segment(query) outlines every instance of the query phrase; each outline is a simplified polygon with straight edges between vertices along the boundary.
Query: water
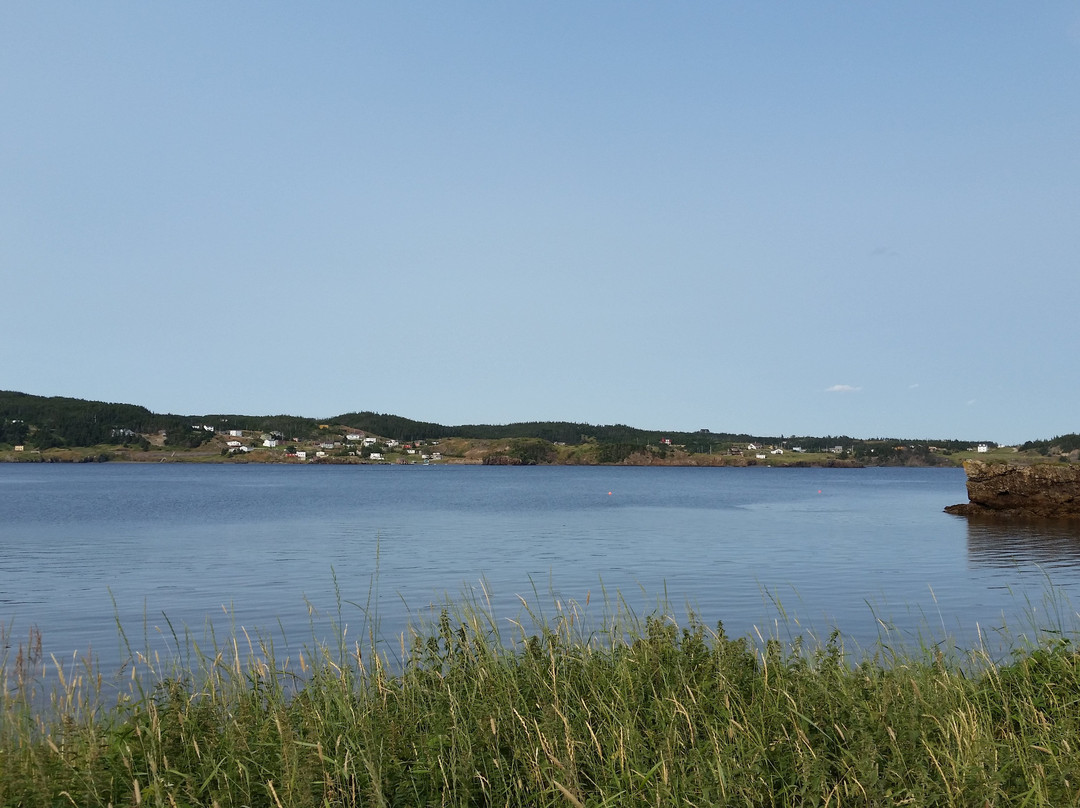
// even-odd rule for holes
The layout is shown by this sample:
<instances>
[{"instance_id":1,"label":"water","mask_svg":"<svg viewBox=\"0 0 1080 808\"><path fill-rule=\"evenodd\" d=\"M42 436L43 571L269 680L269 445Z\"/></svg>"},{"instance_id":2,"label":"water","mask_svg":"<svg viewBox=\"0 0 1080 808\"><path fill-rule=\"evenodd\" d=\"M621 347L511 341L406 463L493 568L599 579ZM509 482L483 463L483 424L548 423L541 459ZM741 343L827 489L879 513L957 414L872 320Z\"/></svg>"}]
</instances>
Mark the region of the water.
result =
<instances>
[{"instance_id":1,"label":"water","mask_svg":"<svg viewBox=\"0 0 1080 808\"><path fill-rule=\"evenodd\" d=\"M554 597L590 603L594 614L617 593L641 616L665 598L679 615L691 609L710 625L721 619L729 634L826 635L834 625L855 645L927 639L971 645L1008 624L1014 633L1073 620L1071 602L1080 590L1080 532L1068 526L978 522L942 513L943 506L967 499L960 469L844 469L549 467L158 465L18 465L0 465L0 618L9 642L25 638L32 624L44 635L46 650L63 659L90 650L107 666L123 660L117 621L135 646L169 647L173 628L202 638L209 622L222 634L243 628L273 638L278 651L298 648L327 633L328 620L342 619L354 638L375 628L390 649L406 625L452 599L489 598L499 619L520 617L523 603L550 612Z\"/></svg>"}]
</instances>

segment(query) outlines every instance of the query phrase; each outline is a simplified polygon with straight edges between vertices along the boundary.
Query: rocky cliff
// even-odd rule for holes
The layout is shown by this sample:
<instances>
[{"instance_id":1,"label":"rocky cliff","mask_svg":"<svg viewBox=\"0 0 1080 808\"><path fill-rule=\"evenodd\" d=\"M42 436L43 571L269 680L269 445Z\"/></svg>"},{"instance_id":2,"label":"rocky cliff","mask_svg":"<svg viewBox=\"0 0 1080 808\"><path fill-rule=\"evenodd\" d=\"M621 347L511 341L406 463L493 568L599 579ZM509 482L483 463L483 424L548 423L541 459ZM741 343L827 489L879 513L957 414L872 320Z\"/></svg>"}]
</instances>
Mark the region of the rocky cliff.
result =
<instances>
[{"instance_id":1,"label":"rocky cliff","mask_svg":"<svg viewBox=\"0 0 1080 808\"><path fill-rule=\"evenodd\" d=\"M1080 518L1080 466L1051 464L1040 464L1025 466L969 460L964 462L969 503L950 506L944 509L950 513L964 515L996 515L1010 517L1050 518Z\"/></svg>"}]
</instances>

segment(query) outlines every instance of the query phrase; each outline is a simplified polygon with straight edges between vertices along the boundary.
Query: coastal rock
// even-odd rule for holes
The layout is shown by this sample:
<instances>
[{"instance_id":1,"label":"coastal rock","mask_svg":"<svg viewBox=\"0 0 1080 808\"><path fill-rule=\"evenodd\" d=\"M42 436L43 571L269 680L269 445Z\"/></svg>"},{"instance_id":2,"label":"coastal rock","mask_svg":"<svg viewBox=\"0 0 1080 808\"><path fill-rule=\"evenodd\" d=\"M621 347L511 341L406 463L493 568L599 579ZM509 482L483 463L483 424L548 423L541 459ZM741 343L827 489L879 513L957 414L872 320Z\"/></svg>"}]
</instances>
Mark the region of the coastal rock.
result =
<instances>
[{"instance_id":1,"label":"coastal rock","mask_svg":"<svg viewBox=\"0 0 1080 808\"><path fill-rule=\"evenodd\" d=\"M511 466L523 465L521 458L512 457L506 454L490 453L484 456L482 460L482 465Z\"/></svg>"},{"instance_id":2,"label":"coastal rock","mask_svg":"<svg viewBox=\"0 0 1080 808\"><path fill-rule=\"evenodd\" d=\"M970 460L964 462L969 503L955 505L945 508L946 512L966 516L985 515L1034 518L1080 518L1080 466L1051 464L1038 464L1026 466Z\"/></svg>"}]
</instances>

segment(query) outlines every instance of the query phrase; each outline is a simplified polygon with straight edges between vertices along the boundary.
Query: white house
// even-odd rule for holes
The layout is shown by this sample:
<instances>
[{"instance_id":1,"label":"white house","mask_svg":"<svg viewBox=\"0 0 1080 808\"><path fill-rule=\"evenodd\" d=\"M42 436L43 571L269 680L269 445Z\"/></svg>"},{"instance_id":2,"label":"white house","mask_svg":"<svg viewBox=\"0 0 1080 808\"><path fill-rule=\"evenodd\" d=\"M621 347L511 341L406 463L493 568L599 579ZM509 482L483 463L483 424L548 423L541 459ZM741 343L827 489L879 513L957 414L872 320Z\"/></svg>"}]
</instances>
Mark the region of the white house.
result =
<instances>
[{"instance_id":1,"label":"white house","mask_svg":"<svg viewBox=\"0 0 1080 808\"><path fill-rule=\"evenodd\" d=\"M227 446L233 448L238 448L243 445L240 441L236 440L227 441Z\"/></svg>"},{"instance_id":2,"label":"white house","mask_svg":"<svg viewBox=\"0 0 1080 808\"><path fill-rule=\"evenodd\" d=\"M242 437L244 431L240 430L229 430L229 435L233 437Z\"/></svg>"},{"instance_id":3,"label":"white house","mask_svg":"<svg viewBox=\"0 0 1080 808\"><path fill-rule=\"evenodd\" d=\"M370 459L374 461L382 461L384 458L382 453L376 452L372 452L369 456Z\"/></svg>"},{"instance_id":4,"label":"white house","mask_svg":"<svg viewBox=\"0 0 1080 808\"><path fill-rule=\"evenodd\" d=\"M378 440L374 437L369 436L367 437L363 437L362 441L364 446L374 445Z\"/></svg>"},{"instance_id":5,"label":"white house","mask_svg":"<svg viewBox=\"0 0 1080 808\"><path fill-rule=\"evenodd\" d=\"M359 433L348 433L345 437L347 441L359 441L363 439L363 435Z\"/></svg>"},{"instance_id":6,"label":"white house","mask_svg":"<svg viewBox=\"0 0 1080 808\"><path fill-rule=\"evenodd\" d=\"M386 447L393 448L399 446L399 441L394 439L390 439L386 441Z\"/></svg>"},{"instance_id":7,"label":"white house","mask_svg":"<svg viewBox=\"0 0 1080 808\"><path fill-rule=\"evenodd\" d=\"M278 440L267 438L269 439L264 439L262 443L263 447L270 448L275 448L278 444Z\"/></svg>"},{"instance_id":8,"label":"white house","mask_svg":"<svg viewBox=\"0 0 1080 808\"><path fill-rule=\"evenodd\" d=\"M988 444L982 443L977 445L977 453L984 453L988 452Z\"/></svg>"},{"instance_id":9,"label":"white house","mask_svg":"<svg viewBox=\"0 0 1080 808\"><path fill-rule=\"evenodd\" d=\"M771 451L771 454L776 455L783 455L784 453L784 449L782 448L776 448Z\"/></svg>"},{"instance_id":10,"label":"white house","mask_svg":"<svg viewBox=\"0 0 1080 808\"><path fill-rule=\"evenodd\" d=\"M300 450L295 453L296 458L300 460L306 460L307 456L307 451Z\"/></svg>"}]
</instances>

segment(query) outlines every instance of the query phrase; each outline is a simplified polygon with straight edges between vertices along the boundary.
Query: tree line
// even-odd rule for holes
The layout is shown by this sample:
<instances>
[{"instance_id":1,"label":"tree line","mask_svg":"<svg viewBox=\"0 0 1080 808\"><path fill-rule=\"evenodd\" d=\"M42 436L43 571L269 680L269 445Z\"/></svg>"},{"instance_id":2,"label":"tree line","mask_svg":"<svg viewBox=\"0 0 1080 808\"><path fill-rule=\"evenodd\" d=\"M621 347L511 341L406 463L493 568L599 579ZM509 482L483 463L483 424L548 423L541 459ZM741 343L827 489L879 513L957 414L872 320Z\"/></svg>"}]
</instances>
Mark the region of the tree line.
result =
<instances>
[{"instance_id":1,"label":"tree line","mask_svg":"<svg viewBox=\"0 0 1080 808\"><path fill-rule=\"evenodd\" d=\"M550 444L579 445L593 443L607 447L601 454L611 463L649 447L676 446L693 453L720 452L752 443L814 452L833 451L838 447L860 460L888 459L897 463L916 454L926 459L930 451L927 441L912 442L880 438L859 441L848 436L755 436L743 433L719 433L704 429L694 432L647 430L620 424L604 425L559 421L535 421L496 425L475 424L449 425L413 420L397 415L367 411L350 412L320 420L284 414L263 416L236 414L185 415L159 414L137 405L91 401L64 397L45 397L10 391L0 391L0 445L28 445L39 449L94 446L102 444L125 445L145 443L144 435L165 432L167 445L196 447L216 433L232 429L268 433L302 440L320 435L320 426L327 424L402 442L436 440L453 437L481 440L541 441ZM1066 452L1080 447L1079 435L1066 435L1047 441L1030 442L1023 447L1046 452L1055 446ZM549 453L534 443L517 443L514 450L521 462L543 462ZM932 442L937 450L949 452L970 448L971 441L941 440Z\"/></svg>"},{"instance_id":2,"label":"tree line","mask_svg":"<svg viewBox=\"0 0 1080 808\"><path fill-rule=\"evenodd\" d=\"M1021 450L1035 451L1042 455L1057 454L1065 454L1080 449L1080 434L1071 433L1046 440L1028 441L1021 446Z\"/></svg>"}]
</instances>

